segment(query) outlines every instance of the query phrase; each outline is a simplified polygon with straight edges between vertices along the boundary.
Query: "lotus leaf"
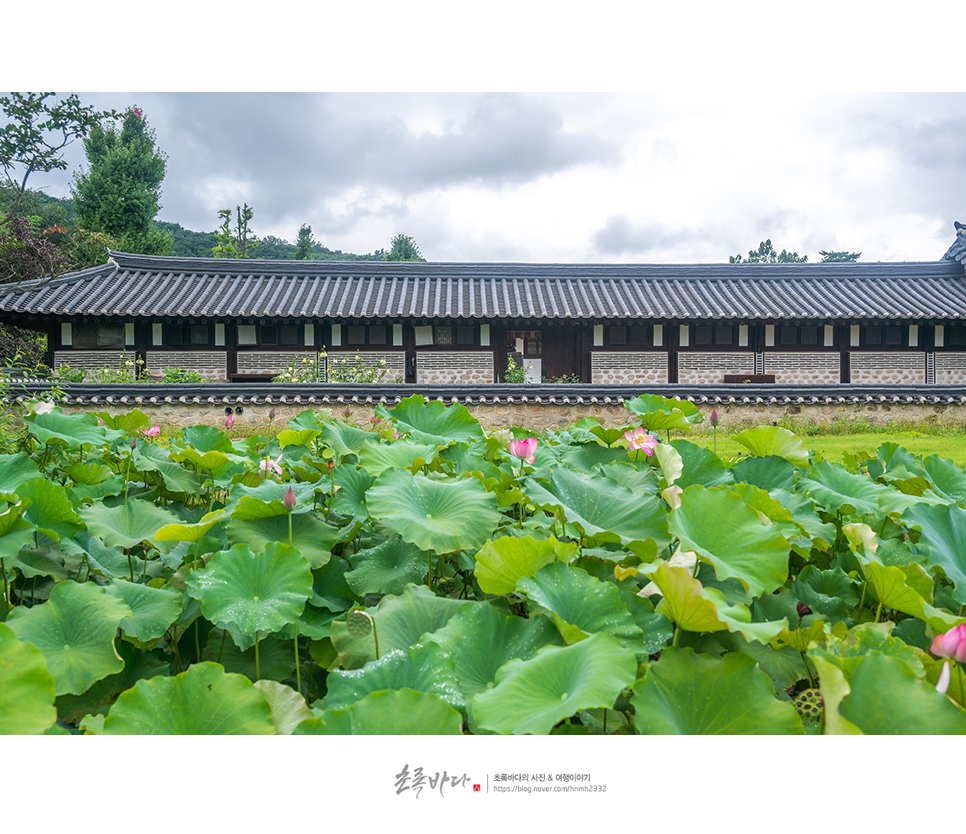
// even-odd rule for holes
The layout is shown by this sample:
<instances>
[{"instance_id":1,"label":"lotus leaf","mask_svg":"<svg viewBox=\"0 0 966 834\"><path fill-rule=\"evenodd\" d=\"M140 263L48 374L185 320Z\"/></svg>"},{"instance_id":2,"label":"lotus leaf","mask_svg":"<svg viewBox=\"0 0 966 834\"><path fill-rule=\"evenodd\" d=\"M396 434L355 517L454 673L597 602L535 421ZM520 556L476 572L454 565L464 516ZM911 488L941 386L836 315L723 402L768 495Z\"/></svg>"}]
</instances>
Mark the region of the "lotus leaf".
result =
<instances>
[{"instance_id":1,"label":"lotus leaf","mask_svg":"<svg viewBox=\"0 0 966 834\"><path fill-rule=\"evenodd\" d=\"M373 692L346 709L324 710L319 716L302 722L294 731L294 735L348 735L458 735L462 733L462 715L435 694L404 689Z\"/></svg>"},{"instance_id":2,"label":"lotus leaf","mask_svg":"<svg viewBox=\"0 0 966 834\"><path fill-rule=\"evenodd\" d=\"M733 492L722 488L706 488L696 485L686 489L681 496L681 506L669 513L669 530L680 539L682 549L695 551L700 558L713 564L720 578L736 578L755 596L772 592L784 583L788 575L788 542L775 525L763 525L755 511Z\"/></svg>"},{"instance_id":3,"label":"lotus leaf","mask_svg":"<svg viewBox=\"0 0 966 834\"><path fill-rule=\"evenodd\" d=\"M383 529L396 532L405 540L427 550L443 553L479 548L492 534L501 518L496 506L496 499L474 478L434 480L421 474L415 475L404 469L386 471L377 478L366 498L369 511Z\"/></svg>"},{"instance_id":4,"label":"lotus leaf","mask_svg":"<svg viewBox=\"0 0 966 834\"><path fill-rule=\"evenodd\" d=\"M633 650L625 648L611 635L598 633L570 646L542 648L530 660L512 659L498 671L494 688L474 696L471 702L474 718L481 728L503 734L547 734L558 722L575 714L580 710L612 707L623 690L632 684L636 673L637 664Z\"/></svg>"},{"instance_id":5,"label":"lotus leaf","mask_svg":"<svg viewBox=\"0 0 966 834\"><path fill-rule=\"evenodd\" d=\"M327 679L326 709L345 708L357 702L372 692L405 689L436 694L450 705L458 709L463 707L464 699L457 682L453 659L447 656L437 643L428 643L408 650L394 649L359 670L332 670Z\"/></svg>"},{"instance_id":6,"label":"lotus leaf","mask_svg":"<svg viewBox=\"0 0 966 834\"><path fill-rule=\"evenodd\" d=\"M265 695L243 676L225 672L217 663L195 663L185 672L174 677L157 677L142 681L120 695L105 719L101 734L169 735L246 734L275 734L276 728L272 721L272 712Z\"/></svg>"},{"instance_id":7,"label":"lotus leaf","mask_svg":"<svg viewBox=\"0 0 966 834\"><path fill-rule=\"evenodd\" d=\"M687 734L718 735L741 734L804 734L804 728L792 705L778 700L767 675L757 668L753 657L740 653L728 653L719 658L696 654L691 648L672 648L665 650L658 661L649 665L645 678L635 684L631 702L636 712L635 726L641 734Z\"/></svg>"},{"instance_id":8,"label":"lotus leaf","mask_svg":"<svg viewBox=\"0 0 966 834\"><path fill-rule=\"evenodd\" d=\"M477 554L474 572L482 590L489 594L506 594L514 592L520 579L533 576L539 569L555 561L569 562L577 552L577 544L558 542L556 538L537 540L529 536L520 537L504 536L484 545Z\"/></svg>"},{"instance_id":9,"label":"lotus leaf","mask_svg":"<svg viewBox=\"0 0 966 834\"><path fill-rule=\"evenodd\" d=\"M559 562L555 562L540 569L531 577L524 577L518 582L517 591L551 613L566 643L575 642L595 633L607 633L618 639L621 645L643 652L643 634L625 607L616 584L598 580L584 571Z\"/></svg>"},{"instance_id":10,"label":"lotus leaf","mask_svg":"<svg viewBox=\"0 0 966 834\"><path fill-rule=\"evenodd\" d=\"M0 735L43 733L53 725L57 718L57 711L54 705L55 683L53 675L48 671L43 654L32 643L19 640L9 626L0 622Z\"/></svg>"},{"instance_id":11,"label":"lotus leaf","mask_svg":"<svg viewBox=\"0 0 966 834\"><path fill-rule=\"evenodd\" d=\"M349 558L354 570L345 573L345 580L354 593L361 597L370 593L391 594L400 595L407 584L421 582L427 575L427 562L425 553L417 547L396 536L372 548L357 551Z\"/></svg>"},{"instance_id":12,"label":"lotus leaf","mask_svg":"<svg viewBox=\"0 0 966 834\"><path fill-rule=\"evenodd\" d=\"M297 620L312 592L312 575L307 561L296 549L283 544L269 543L262 552L252 552L247 545L240 544L214 556L205 571L194 571L188 576L187 589L191 596L201 601L203 615L215 624L234 624L243 634L250 635L272 633Z\"/></svg>"},{"instance_id":13,"label":"lotus leaf","mask_svg":"<svg viewBox=\"0 0 966 834\"><path fill-rule=\"evenodd\" d=\"M115 650L114 641L120 621L132 614L128 605L107 590L94 584L65 581L53 586L48 603L28 609L17 607L11 611L7 623L19 639L31 642L44 654L47 667L55 678L56 694L81 694L95 681L122 670L124 663Z\"/></svg>"},{"instance_id":14,"label":"lotus leaf","mask_svg":"<svg viewBox=\"0 0 966 834\"><path fill-rule=\"evenodd\" d=\"M639 495L609 479L601 476L590 476L557 468L546 485L532 478L527 479L525 487L528 496L539 507L560 508L565 513L567 520L580 526L587 536L617 539L624 543L633 540L653 539L660 547L671 541L667 531L667 516L660 500L651 495Z\"/></svg>"}]
</instances>

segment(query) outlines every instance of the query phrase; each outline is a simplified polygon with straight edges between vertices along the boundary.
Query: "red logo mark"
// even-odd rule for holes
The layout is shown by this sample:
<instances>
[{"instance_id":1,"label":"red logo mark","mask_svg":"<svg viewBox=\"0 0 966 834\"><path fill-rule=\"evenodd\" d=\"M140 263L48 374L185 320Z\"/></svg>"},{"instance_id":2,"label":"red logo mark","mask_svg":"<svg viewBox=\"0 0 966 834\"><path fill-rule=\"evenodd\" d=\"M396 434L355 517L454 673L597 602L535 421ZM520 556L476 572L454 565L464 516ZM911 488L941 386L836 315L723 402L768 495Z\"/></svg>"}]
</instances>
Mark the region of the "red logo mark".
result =
<instances>
[{"instance_id":1,"label":"red logo mark","mask_svg":"<svg viewBox=\"0 0 966 834\"><path fill-rule=\"evenodd\" d=\"M481 791L481 787L480 784L474 784L473 787L473 792L477 792Z\"/></svg>"}]
</instances>

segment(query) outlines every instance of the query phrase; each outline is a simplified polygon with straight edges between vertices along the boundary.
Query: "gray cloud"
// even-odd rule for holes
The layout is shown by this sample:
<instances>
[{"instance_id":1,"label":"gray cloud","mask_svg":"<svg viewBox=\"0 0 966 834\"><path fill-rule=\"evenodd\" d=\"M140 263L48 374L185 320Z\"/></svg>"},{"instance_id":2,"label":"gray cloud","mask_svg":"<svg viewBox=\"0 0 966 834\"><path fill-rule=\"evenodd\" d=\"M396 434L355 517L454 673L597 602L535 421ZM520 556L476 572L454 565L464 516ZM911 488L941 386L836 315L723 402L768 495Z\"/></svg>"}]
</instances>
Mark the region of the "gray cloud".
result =
<instances>
[{"instance_id":1,"label":"gray cloud","mask_svg":"<svg viewBox=\"0 0 966 834\"><path fill-rule=\"evenodd\" d=\"M207 182L239 181L238 203L245 199L243 184L248 183L250 202L265 216L281 217L297 206L301 214L319 211L325 199L338 198L348 189L378 188L405 197L433 189L478 182L491 189L522 183L584 164L614 165L621 159L617 145L592 133L565 130L562 114L547 102L518 95L471 96L457 118L450 119L440 132L418 131L407 126L406 111L414 98L397 96L395 113L390 97L286 94L178 94L158 103L178 118L168 121L168 113L146 114L157 127L159 145L169 153L169 174L165 185L166 204L178 208L184 222L198 223L211 212L202 189ZM379 100L389 105L383 109L372 106Z\"/></svg>"},{"instance_id":2,"label":"gray cloud","mask_svg":"<svg viewBox=\"0 0 966 834\"><path fill-rule=\"evenodd\" d=\"M670 229L654 221L632 222L624 214L610 216L601 228L594 235L593 240L596 250L606 256L635 255L664 250L682 244L695 241L698 236L694 230L684 228Z\"/></svg>"}]
</instances>

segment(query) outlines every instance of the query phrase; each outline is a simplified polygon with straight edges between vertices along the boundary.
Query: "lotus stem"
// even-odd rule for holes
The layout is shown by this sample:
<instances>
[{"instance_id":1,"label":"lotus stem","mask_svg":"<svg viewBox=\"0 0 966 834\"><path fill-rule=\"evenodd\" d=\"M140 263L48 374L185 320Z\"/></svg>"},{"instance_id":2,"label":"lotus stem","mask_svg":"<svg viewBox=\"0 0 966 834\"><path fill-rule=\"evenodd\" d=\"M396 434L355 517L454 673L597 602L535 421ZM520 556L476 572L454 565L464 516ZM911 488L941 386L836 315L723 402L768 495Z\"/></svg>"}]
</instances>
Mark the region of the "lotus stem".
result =
<instances>
[{"instance_id":1,"label":"lotus stem","mask_svg":"<svg viewBox=\"0 0 966 834\"><path fill-rule=\"evenodd\" d=\"M294 625L294 638L295 660L296 681L297 685L297 690L301 695L300 668L298 637L297 619Z\"/></svg>"},{"instance_id":2,"label":"lotus stem","mask_svg":"<svg viewBox=\"0 0 966 834\"><path fill-rule=\"evenodd\" d=\"M863 588L859 603L855 611L855 616L857 625L859 623L859 619L864 602L869 581L867 579L863 586Z\"/></svg>"},{"instance_id":3,"label":"lotus stem","mask_svg":"<svg viewBox=\"0 0 966 834\"><path fill-rule=\"evenodd\" d=\"M9 608L9 589L4 559L0 557L0 571L3 575L4 597L4 603L3 618L5 621Z\"/></svg>"},{"instance_id":4,"label":"lotus stem","mask_svg":"<svg viewBox=\"0 0 966 834\"><path fill-rule=\"evenodd\" d=\"M259 648L259 642L258 633L256 629L255 636L255 662L256 680L260 680L260 671Z\"/></svg>"}]
</instances>

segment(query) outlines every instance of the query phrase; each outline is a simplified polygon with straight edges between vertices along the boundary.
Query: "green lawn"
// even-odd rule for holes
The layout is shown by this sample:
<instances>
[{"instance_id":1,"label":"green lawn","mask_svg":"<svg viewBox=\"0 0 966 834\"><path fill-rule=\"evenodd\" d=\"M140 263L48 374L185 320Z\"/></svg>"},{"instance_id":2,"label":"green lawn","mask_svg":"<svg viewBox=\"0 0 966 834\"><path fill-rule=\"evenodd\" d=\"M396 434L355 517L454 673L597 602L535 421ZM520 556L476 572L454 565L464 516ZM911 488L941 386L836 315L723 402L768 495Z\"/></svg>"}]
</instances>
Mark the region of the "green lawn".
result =
<instances>
[{"instance_id":1,"label":"green lawn","mask_svg":"<svg viewBox=\"0 0 966 834\"><path fill-rule=\"evenodd\" d=\"M880 445L886 442L895 442L913 454L925 456L937 454L954 462L960 467L966 469L966 434L924 435L914 432L902 431L893 433L863 433L857 434L800 436L806 448L821 454L827 460L842 464L844 454L865 451L873 456ZM717 452L723 459L734 458L747 453L747 449L733 440L727 432L719 431L717 441ZM712 436L695 436L687 438L709 449L714 448Z\"/></svg>"}]
</instances>

